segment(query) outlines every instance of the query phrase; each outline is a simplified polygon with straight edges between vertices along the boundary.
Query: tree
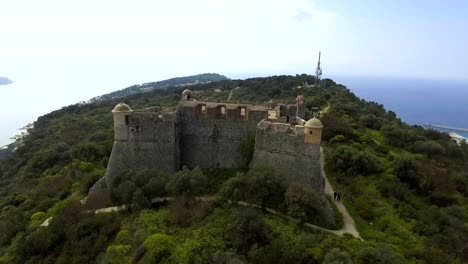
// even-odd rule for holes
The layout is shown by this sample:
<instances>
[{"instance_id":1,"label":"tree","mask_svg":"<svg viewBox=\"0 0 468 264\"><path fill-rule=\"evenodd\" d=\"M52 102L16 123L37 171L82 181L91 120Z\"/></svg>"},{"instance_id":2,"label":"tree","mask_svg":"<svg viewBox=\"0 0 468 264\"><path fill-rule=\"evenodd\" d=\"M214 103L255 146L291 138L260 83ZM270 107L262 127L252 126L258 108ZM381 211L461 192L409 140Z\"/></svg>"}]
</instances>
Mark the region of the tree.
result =
<instances>
[{"instance_id":1,"label":"tree","mask_svg":"<svg viewBox=\"0 0 468 264\"><path fill-rule=\"evenodd\" d=\"M327 155L327 162L333 170L348 174L355 175L359 174L366 175L379 172L382 170L382 165L378 158L372 154L364 151L360 151L352 147L344 145L341 145L332 151L330 155Z\"/></svg>"},{"instance_id":2,"label":"tree","mask_svg":"<svg viewBox=\"0 0 468 264\"><path fill-rule=\"evenodd\" d=\"M335 115L331 114L325 114L321 120L323 124L324 127L322 132L322 136L324 141L328 141L337 135L342 135L346 138L348 139L352 139L356 136L350 124L345 120Z\"/></svg>"},{"instance_id":3,"label":"tree","mask_svg":"<svg viewBox=\"0 0 468 264\"><path fill-rule=\"evenodd\" d=\"M131 208L136 211L143 209L150 208L151 208L152 205L150 200L146 197L144 196L143 192L139 189L137 189L133 194L131 205Z\"/></svg>"},{"instance_id":4,"label":"tree","mask_svg":"<svg viewBox=\"0 0 468 264\"><path fill-rule=\"evenodd\" d=\"M246 175L246 179L248 188L247 197L246 196L247 201L259 205L263 208L269 207L276 208L282 203L284 195L285 189L284 183L281 177L275 170L270 167L257 167L249 170L249 171Z\"/></svg>"},{"instance_id":5,"label":"tree","mask_svg":"<svg viewBox=\"0 0 468 264\"><path fill-rule=\"evenodd\" d=\"M145 254L142 261L144 263L160 263L163 258L170 256L175 245L175 243L172 237L161 233L157 233L150 236L143 242L143 246L146 250Z\"/></svg>"},{"instance_id":6,"label":"tree","mask_svg":"<svg viewBox=\"0 0 468 264\"><path fill-rule=\"evenodd\" d=\"M153 177L144 185L142 189L146 197L150 198L151 199L157 197L163 197L167 195L167 192L165 187L168 182L169 182L169 178L167 174L162 173Z\"/></svg>"},{"instance_id":7,"label":"tree","mask_svg":"<svg viewBox=\"0 0 468 264\"><path fill-rule=\"evenodd\" d=\"M129 204L132 202L133 196L135 192L137 189L137 187L133 181L128 180L119 184L115 191L114 189L113 192L113 197L116 202L123 204Z\"/></svg>"},{"instance_id":8,"label":"tree","mask_svg":"<svg viewBox=\"0 0 468 264\"><path fill-rule=\"evenodd\" d=\"M274 170L268 167L256 167L249 170L247 174L239 173L234 177L225 182L221 188L220 196L227 200L230 200L235 202L240 201L244 201L258 205L264 208L268 207L273 208L277 208L283 201L285 189L284 183L280 175Z\"/></svg>"},{"instance_id":9,"label":"tree","mask_svg":"<svg viewBox=\"0 0 468 264\"><path fill-rule=\"evenodd\" d=\"M390 246L386 244L382 243L378 243L375 247L367 247L362 250L358 255L359 263L365 264L369 263L380 264L400 264L401 262L400 258L395 254Z\"/></svg>"},{"instance_id":10,"label":"tree","mask_svg":"<svg viewBox=\"0 0 468 264\"><path fill-rule=\"evenodd\" d=\"M311 221L315 223L323 216L323 207L322 207L319 195L310 187L308 186L296 184L292 183L294 184L290 184L285 194L285 201L287 206L287 210L288 214L295 218L296 218L303 222Z\"/></svg>"},{"instance_id":11,"label":"tree","mask_svg":"<svg viewBox=\"0 0 468 264\"><path fill-rule=\"evenodd\" d=\"M77 159L84 161L95 161L101 159L104 153L103 152L99 145L89 142L85 142L75 145L72 149L71 154L72 158Z\"/></svg>"},{"instance_id":12,"label":"tree","mask_svg":"<svg viewBox=\"0 0 468 264\"><path fill-rule=\"evenodd\" d=\"M415 141L411 148L412 148L413 152L426 154L429 158L431 158L435 155L441 155L445 153L445 149L438 143L434 141Z\"/></svg>"},{"instance_id":13,"label":"tree","mask_svg":"<svg viewBox=\"0 0 468 264\"><path fill-rule=\"evenodd\" d=\"M226 200L230 200L234 202L235 203L239 201L245 201L246 199L246 194L248 191L247 187L247 182L245 178L245 174L241 173L237 173L236 176L229 179L223 184L221 188L219 193L222 198Z\"/></svg>"},{"instance_id":14,"label":"tree","mask_svg":"<svg viewBox=\"0 0 468 264\"><path fill-rule=\"evenodd\" d=\"M169 193L180 196L184 194L197 195L202 194L206 190L207 186L207 178L199 167L197 167L191 170L184 166L182 170L176 173L172 178L166 185L166 189Z\"/></svg>"},{"instance_id":15,"label":"tree","mask_svg":"<svg viewBox=\"0 0 468 264\"><path fill-rule=\"evenodd\" d=\"M365 126L369 128L376 129L378 129L377 130L381 128L383 121L382 119L377 117L373 114L368 114L360 116L359 121Z\"/></svg>"},{"instance_id":16,"label":"tree","mask_svg":"<svg viewBox=\"0 0 468 264\"><path fill-rule=\"evenodd\" d=\"M268 229L260 215L253 209L249 208L241 208L239 212L235 223L228 228L229 238L235 248L241 253L245 253L255 246L261 246L267 244L270 240L270 230Z\"/></svg>"},{"instance_id":17,"label":"tree","mask_svg":"<svg viewBox=\"0 0 468 264\"><path fill-rule=\"evenodd\" d=\"M338 248L333 248L326 254L324 259L323 264L352 264L351 258L350 256L346 251L342 251Z\"/></svg>"},{"instance_id":18,"label":"tree","mask_svg":"<svg viewBox=\"0 0 468 264\"><path fill-rule=\"evenodd\" d=\"M400 179L401 182L408 183L411 189L418 188L419 184L419 178L417 172L417 165L413 158L412 158L408 156L397 156L394 161L394 168L396 176Z\"/></svg>"}]
</instances>

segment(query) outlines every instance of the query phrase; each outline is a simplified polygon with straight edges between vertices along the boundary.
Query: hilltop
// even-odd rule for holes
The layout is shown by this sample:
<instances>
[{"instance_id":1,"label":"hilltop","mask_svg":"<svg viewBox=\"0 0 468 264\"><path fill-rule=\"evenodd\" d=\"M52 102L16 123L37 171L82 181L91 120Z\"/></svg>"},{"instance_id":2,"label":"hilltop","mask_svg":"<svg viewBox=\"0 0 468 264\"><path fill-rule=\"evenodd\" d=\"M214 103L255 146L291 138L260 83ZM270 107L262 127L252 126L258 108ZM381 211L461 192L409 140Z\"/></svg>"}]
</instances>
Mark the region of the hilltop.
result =
<instances>
[{"instance_id":1,"label":"hilltop","mask_svg":"<svg viewBox=\"0 0 468 264\"><path fill-rule=\"evenodd\" d=\"M131 203L127 211L94 214L91 207L83 207L80 201L87 196L89 188L104 175L113 142L113 124L111 111L121 100L136 109L158 106L173 107L179 103L182 91L188 87L195 96L206 101L224 101L262 103L294 100L297 95L296 87L306 82L314 84L314 76L304 75L278 76L240 80L225 80L159 89L118 98L68 106L38 118L12 157L0 163L0 263L156 263L338 263L462 263L468 261L467 237L468 207L468 145L463 142L459 146L446 134L403 123L394 112L386 110L381 104L360 99L344 86L329 79L323 80L320 87L315 86L305 89L306 118L311 117L311 107L319 107L322 112L321 120L323 124L322 146L325 154L325 171L334 190L342 193L342 201L353 218L363 241L346 234L342 236L309 228L304 222L313 222L317 211L313 192L286 188L273 169L251 170L247 167L228 169L211 169L187 168L170 175L147 171L124 172L111 188L111 204ZM261 209L247 209L223 201L243 200L276 208L281 214L275 215ZM150 198L173 195L174 200L151 205ZM222 201L202 201L191 198L217 195ZM48 227L41 227L41 222L53 216ZM295 223L289 217L302 220ZM247 154L251 145L245 144ZM337 224L342 221L338 213Z\"/></svg>"},{"instance_id":2,"label":"hilltop","mask_svg":"<svg viewBox=\"0 0 468 264\"><path fill-rule=\"evenodd\" d=\"M4 77L0 77L0 85L6 85L11 84L14 82L8 78Z\"/></svg>"},{"instance_id":3,"label":"hilltop","mask_svg":"<svg viewBox=\"0 0 468 264\"><path fill-rule=\"evenodd\" d=\"M228 80L228 78L222 75L215 73L205 73L191 76L177 77L165 80L135 85L113 92L99 96L95 97L90 101L100 101L112 99L120 98L140 93L144 93L152 91L156 89L165 89L171 87L177 87L214 82L224 80Z\"/></svg>"}]
</instances>

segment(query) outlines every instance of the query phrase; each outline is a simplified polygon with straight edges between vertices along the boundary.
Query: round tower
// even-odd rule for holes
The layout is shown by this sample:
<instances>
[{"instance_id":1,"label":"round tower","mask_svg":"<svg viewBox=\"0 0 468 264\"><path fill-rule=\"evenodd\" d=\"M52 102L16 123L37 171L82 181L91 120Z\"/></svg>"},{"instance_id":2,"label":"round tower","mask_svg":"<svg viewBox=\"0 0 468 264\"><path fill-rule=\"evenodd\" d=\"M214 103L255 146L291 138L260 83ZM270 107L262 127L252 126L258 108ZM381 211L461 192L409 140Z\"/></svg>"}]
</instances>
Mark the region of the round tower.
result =
<instances>
[{"instance_id":1,"label":"round tower","mask_svg":"<svg viewBox=\"0 0 468 264\"><path fill-rule=\"evenodd\" d=\"M321 140L322 130L323 126L320 120L314 117L306 122L304 126L305 127L304 132L304 137L305 143L317 144L321 144Z\"/></svg>"},{"instance_id":2,"label":"round tower","mask_svg":"<svg viewBox=\"0 0 468 264\"><path fill-rule=\"evenodd\" d=\"M117 141L124 141L128 140L128 136L127 129L129 121L129 116L130 114L133 110L126 104L122 102L118 104L117 104L113 110L112 109L114 124L114 140Z\"/></svg>"},{"instance_id":3,"label":"round tower","mask_svg":"<svg viewBox=\"0 0 468 264\"><path fill-rule=\"evenodd\" d=\"M185 89L182 93L182 100L185 101L190 101L191 99L192 93L189 89Z\"/></svg>"}]
</instances>

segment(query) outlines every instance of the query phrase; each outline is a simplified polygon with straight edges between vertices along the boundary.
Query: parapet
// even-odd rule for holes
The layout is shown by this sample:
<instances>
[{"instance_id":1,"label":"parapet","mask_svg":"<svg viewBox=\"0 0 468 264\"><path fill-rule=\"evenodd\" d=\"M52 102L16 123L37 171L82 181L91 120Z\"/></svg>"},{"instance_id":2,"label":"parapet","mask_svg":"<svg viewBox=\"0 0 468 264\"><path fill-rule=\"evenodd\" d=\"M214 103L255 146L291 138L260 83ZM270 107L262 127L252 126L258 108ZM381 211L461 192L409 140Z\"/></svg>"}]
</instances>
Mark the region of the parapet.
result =
<instances>
[{"instance_id":1,"label":"parapet","mask_svg":"<svg viewBox=\"0 0 468 264\"><path fill-rule=\"evenodd\" d=\"M192 101L181 101L179 105L179 110L183 118L192 119L223 119L235 121L247 121L252 120L259 121L266 117L268 110L268 106L263 106L248 104L242 104L226 103L214 102Z\"/></svg>"},{"instance_id":2,"label":"parapet","mask_svg":"<svg viewBox=\"0 0 468 264\"><path fill-rule=\"evenodd\" d=\"M270 133L276 133L287 134L287 135L303 137L304 135L304 126L281 122L274 122L266 120L261 120L257 126L257 130L258 130Z\"/></svg>"}]
</instances>

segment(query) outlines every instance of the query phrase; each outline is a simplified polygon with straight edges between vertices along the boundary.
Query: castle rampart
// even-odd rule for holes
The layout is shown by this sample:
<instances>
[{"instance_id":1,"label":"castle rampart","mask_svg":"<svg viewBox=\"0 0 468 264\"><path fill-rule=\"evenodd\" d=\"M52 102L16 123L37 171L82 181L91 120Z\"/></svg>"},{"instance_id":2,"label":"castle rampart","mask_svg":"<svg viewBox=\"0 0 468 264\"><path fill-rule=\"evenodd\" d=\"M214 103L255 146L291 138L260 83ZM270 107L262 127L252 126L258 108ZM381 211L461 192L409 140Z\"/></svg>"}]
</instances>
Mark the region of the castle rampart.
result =
<instances>
[{"instance_id":1,"label":"castle rampart","mask_svg":"<svg viewBox=\"0 0 468 264\"><path fill-rule=\"evenodd\" d=\"M304 126L300 125L293 125L285 123L281 123L264 120L258 124L256 132L254 157L252 161L252 166L261 166L266 165L272 167L286 177L288 182L294 182L309 185L321 193L324 189L324 185L320 167L320 144L306 143L306 136L304 132Z\"/></svg>"},{"instance_id":2,"label":"castle rampart","mask_svg":"<svg viewBox=\"0 0 468 264\"><path fill-rule=\"evenodd\" d=\"M113 109L114 125L114 144L104 180L108 187L118 175L127 170L137 170L146 169L171 173L178 171L183 166L209 168L233 168L246 166L248 161L241 148L242 144L250 144L255 137L255 151L250 166L268 165L274 168L286 177L288 182L296 182L309 185L319 192L323 192L323 184L320 167L320 152L321 122L315 118L305 122L301 117L304 113L304 99L298 96L296 109L291 105L277 104L266 106L217 102L206 102L191 100L191 91L187 90L182 95L182 100L176 109L165 109L154 107L135 111L122 102ZM96 186L101 186L104 181L100 181Z\"/></svg>"}]
</instances>

